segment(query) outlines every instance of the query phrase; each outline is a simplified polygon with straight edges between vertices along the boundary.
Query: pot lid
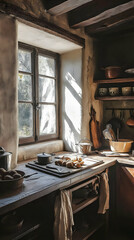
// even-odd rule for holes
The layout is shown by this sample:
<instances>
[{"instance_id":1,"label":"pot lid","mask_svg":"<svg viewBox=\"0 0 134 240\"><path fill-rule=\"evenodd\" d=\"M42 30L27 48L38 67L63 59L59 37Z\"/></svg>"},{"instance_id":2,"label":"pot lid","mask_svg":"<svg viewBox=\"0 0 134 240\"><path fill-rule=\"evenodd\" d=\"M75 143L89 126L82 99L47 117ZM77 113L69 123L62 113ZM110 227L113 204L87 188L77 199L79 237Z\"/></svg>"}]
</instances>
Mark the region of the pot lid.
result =
<instances>
[{"instance_id":1,"label":"pot lid","mask_svg":"<svg viewBox=\"0 0 134 240\"><path fill-rule=\"evenodd\" d=\"M38 157L44 157L42 158L47 157L51 157L51 155L49 154L47 154L45 152L37 154Z\"/></svg>"},{"instance_id":2,"label":"pot lid","mask_svg":"<svg viewBox=\"0 0 134 240\"><path fill-rule=\"evenodd\" d=\"M0 147L0 158L3 157L7 156L13 153L10 152L6 152L4 148L2 147Z\"/></svg>"},{"instance_id":3,"label":"pot lid","mask_svg":"<svg viewBox=\"0 0 134 240\"><path fill-rule=\"evenodd\" d=\"M10 152L5 152L2 154L0 154L0 158L4 158L3 157L13 154Z\"/></svg>"}]
</instances>

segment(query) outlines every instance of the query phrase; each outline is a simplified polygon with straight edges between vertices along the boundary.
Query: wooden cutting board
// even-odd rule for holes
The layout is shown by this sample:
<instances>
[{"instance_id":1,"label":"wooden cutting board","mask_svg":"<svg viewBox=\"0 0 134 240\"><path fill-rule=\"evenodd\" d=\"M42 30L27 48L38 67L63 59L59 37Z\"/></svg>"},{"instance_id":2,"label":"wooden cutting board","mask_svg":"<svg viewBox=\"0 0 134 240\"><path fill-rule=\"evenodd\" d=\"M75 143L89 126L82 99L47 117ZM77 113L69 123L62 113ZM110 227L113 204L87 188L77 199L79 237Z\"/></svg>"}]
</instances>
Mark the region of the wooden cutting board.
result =
<instances>
[{"instance_id":1,"label":"wooden cutting board","mask_svg":"<svg viewBox=\"0 0 134 240\"><path fill-rule=\"evenodd\" d=\"M63 166L59 166L55 165L55 161L50 164L44 165L40 165L36 162L38 161L34 161L26 164L26 167L28 167L42 172L54 175L58 177L64 177L81 171L86 169L94 167L103 163L103 161L101 160L94 160L90 158L86 157L85 159L84 157L84 163L82 167L80 168L68 168ZM47 165L52 167L53 168L48 168Z\"/></svg>"}]
</instances>

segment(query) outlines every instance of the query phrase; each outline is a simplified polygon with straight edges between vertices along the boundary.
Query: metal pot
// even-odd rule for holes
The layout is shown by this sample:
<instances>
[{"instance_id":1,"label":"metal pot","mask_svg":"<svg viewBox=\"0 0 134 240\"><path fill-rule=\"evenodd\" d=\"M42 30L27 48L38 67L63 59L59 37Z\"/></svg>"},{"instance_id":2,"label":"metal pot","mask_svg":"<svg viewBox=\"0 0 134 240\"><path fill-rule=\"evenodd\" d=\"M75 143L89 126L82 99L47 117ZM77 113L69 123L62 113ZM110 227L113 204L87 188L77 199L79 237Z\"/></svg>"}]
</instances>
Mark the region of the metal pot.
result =
<instances>
[{"instance_id":1,"label":"metal pot","mask_svg":"<svg viewBox=\"0 0 134 240\"><path fill-rule=\"evenodd\" d=\"M79 149L80 153L85 154L87 155L91 153L91 149L93 145L91 141L88 139L81 139L78 144L75 144L79 146Z\"/></svg>"},{"instance_id":2,"label":"metal pot","mask_svg":"<svg viewBox=\"0 0 134 240\"><path fill-rule=\"evenodd\" d=\"M110 78L110 79L119 77L121 73L121 67L117 66L109 66L105 68L104 67L105 72L105 76L106 78Z\"/></svg>"},{"instance_id":3,"label":"metal pot","mask_svg":"<svg viewBox=\"0 0 134 240\"><path fill-rule=\"evenodd\" d=\"M11 166L12 154L11 152L6 152L4 148L2 147L0 147L0 168L4 168L6 170L11 170Z\"/></svg>"},{"instance_id":4,"label":"metal pot","mask_svg":"<svg viewBox=\"0 0 134 240\"><path fill-rule=\"evenodd\" d=\"M51 154L47 154L43 152L44 153L37 154L38 159L38 163L42 165L45 165L51 162L52 158L52 155Z\"/></svg>"}]
</instances>

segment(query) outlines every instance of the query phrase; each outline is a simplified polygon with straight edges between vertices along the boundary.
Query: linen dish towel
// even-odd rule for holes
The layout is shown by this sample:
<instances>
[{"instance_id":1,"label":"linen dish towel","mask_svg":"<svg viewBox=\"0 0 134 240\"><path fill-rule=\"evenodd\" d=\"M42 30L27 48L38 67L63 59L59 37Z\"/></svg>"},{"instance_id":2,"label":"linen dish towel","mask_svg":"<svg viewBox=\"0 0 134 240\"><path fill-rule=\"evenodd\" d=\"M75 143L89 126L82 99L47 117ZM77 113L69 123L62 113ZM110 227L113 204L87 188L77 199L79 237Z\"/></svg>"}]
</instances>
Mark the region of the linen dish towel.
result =
<instances>
[{"instance_id":1,"label":"linen dish towel","mask_svg":"<svg viewBox=\"0 0 134 240\"><path fill-rule=\"evenodd\" d=\"M55 203L54 212L55 216L54 227L54 239L57 240L72 240L72 226L74 225L73 214L70 197L70 192L65 190L63 191L61 191L59 195L57 197Z\"/></svg>"},{"instance_id":2,"label":"linen dish towel","mask_svg":"<svg viewBox=\"0 0 134 240\"><path fill-rule=\"evenodd\" d=\"M100 179L100 191L99 202L99 206L98 213L101 214L105 214L107 209L109 209L109 187L108 178L108 174L105 172L101 174Z\"/></svg>"}]
</instances>

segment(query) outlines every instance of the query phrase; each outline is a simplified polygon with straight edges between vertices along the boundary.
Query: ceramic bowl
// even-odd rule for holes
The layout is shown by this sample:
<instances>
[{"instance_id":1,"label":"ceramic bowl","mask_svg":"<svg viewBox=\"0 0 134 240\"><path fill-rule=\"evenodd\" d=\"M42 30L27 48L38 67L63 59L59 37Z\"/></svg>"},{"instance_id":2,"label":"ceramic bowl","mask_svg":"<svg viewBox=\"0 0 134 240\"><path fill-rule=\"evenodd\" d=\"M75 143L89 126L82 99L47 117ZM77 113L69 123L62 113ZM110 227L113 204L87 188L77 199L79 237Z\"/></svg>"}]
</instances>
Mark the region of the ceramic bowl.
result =
<instances>
[{"instance_id":1,"label":"ceramic bowl","mask_svg":"<svg viewBox=\"0 0 134 240\"><path fill-rule=\"evenodd\" d=\"M99 88L99 95L102 96L106 96L108 92L108 89L106 88Z\"/></svg>"},{"instance_id":2,"label":"ceramic bowl","mask_svg":"<svg viewBox=\"0 0 134 240\"><path fill-rule=\"evenodd\" d=\"M124 139L120 139L117 141L109 141L111 151L116 152L130 152L133 141L132 140Z\"/></svg>"},{"instance_id":3,"label":"ceramic bowl","mask_svg":"<svg viewBox=\"0 0 134 240\"><path fill-rule=\"evenodd\" d=\"M131 87L122 87L122 95L125 96L131 95Z\"/></svg>"},{"instance_id":4,"label":"ceramic bowl","mask_svg":"<svg viewBox=\"0 0 134 240\"><path fill-rule=\"evenodd\" d=\"M109 95L111 96L115 96L119 95L119 88L117 87L113 87L109 88Z\"/></svg>"}]
</instances>

